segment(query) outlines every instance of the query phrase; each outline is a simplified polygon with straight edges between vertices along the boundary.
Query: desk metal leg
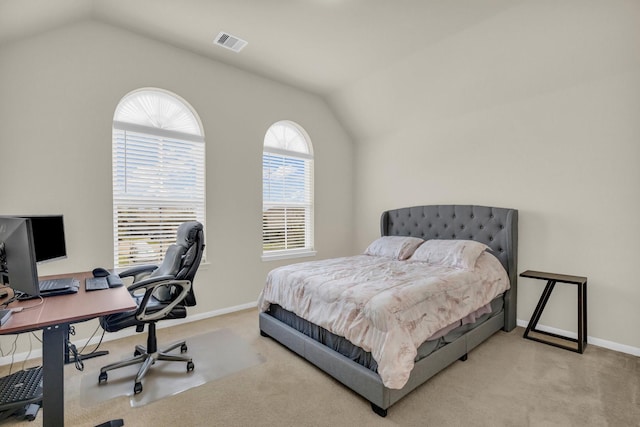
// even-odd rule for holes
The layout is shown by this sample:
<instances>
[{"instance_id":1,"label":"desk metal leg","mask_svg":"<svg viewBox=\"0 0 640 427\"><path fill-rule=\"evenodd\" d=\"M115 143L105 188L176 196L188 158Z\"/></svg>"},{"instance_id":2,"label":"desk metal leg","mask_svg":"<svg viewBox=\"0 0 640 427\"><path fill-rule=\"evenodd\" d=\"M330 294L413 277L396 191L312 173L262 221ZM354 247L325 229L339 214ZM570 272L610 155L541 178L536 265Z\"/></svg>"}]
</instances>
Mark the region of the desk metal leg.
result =
<instances>
[{"instance_id":1,"label":"desk metal leg","mask_svg":"<svg viewBox=\"0 0 640 427\"><path fill-rule=\"evenodd\" d=\"M60 427L64 425L64 363L65 341L68 328L68 324L44 327L43 332L43 427Z\"/></svg>"}]
</instances>

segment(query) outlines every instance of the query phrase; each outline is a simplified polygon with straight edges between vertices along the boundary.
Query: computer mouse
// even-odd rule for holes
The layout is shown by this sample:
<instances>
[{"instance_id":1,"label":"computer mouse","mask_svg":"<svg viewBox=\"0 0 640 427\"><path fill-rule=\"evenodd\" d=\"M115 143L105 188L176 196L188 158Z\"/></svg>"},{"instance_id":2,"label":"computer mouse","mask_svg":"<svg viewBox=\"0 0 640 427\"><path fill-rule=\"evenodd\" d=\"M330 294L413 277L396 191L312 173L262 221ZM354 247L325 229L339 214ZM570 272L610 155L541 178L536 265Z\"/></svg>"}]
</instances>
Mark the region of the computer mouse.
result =
<instances>
[{"instance_id":1,"label":"computer mouse","mask_svg":"<svg viewBox=\"0 0 640 427\"><path fill-rule=\"evenodd\" d=\"M106 277L110 275L111 273L106 269L98 267L98 268L93 269L93 271L92 272L94 277Z\"/></svg>"}]
</instances>

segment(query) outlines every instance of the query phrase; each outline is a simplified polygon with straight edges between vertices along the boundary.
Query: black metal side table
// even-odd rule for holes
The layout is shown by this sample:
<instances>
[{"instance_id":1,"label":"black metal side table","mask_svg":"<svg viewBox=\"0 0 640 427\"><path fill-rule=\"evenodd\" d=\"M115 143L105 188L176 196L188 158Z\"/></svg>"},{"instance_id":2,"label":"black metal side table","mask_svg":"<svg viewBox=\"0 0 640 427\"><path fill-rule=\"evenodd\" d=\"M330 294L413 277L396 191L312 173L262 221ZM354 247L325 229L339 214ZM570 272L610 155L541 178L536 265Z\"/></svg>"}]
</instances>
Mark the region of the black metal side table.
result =
<instances>
[{"instance_id":1,"label":"black metal side table","mask_svg":"<svg viewBox=\"0 0 640 427\"><path fill-rule=\"evenodd\" d=\"M587 345L587 277L567 275L528 270L520 274L520 277L532 278L548 281L523 336L524 338L540 342L571 351L579 353L583 353ZM578 324L577 339L535 329L550 296L557 282L570 284L574 284L578 286ZM549 336L559 340L569 341L577 344L577 346L565 345L553 341L549 341L533 336L529 336L530 332L534 332L538 334Z\"/></svg>"}]
</instances>

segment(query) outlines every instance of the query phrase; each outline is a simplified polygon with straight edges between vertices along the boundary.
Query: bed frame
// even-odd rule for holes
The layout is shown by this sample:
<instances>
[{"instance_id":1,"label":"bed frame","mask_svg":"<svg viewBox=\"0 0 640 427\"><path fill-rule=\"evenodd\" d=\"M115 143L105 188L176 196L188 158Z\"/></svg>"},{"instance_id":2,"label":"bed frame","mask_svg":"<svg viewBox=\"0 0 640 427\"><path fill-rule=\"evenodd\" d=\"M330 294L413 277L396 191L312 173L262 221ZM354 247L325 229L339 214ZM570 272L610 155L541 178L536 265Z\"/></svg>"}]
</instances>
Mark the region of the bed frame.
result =
<instances>
[{"instance_id":1,"label":"bed frame","mask_svg":"<svg viewBox=\"0 0 640 427\"><path fill-rule=\"evenodd\" d=\"M510 331L516 327L517 271L518 211L513 209L466 205L427 205L385 211L381 218L381 234L419 237L425 239L462 239L479 241L489 246L496 257L501 261L509 276L511 287L504 295L504 308L502 312L490 318L484 323L466 333L454 341L435 351L415 364L407 384L401 389L390 389L384 386L379 375L283 323L266 313L259 313L260 334L273 338L370 401L373 410L380 416L386 416L389 407L433 376L457 360L466 360L468 352L500 330Z\"/></svg>"}]
</instances>

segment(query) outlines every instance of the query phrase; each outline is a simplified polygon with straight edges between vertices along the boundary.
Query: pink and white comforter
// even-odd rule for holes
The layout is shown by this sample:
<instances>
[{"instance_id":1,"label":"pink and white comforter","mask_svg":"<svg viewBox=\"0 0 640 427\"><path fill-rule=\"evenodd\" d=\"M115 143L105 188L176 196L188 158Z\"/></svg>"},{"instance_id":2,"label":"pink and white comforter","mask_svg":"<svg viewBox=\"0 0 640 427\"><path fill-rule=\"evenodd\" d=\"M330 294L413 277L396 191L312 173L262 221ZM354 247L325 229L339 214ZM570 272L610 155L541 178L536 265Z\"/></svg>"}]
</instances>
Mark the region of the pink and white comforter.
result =
<instances>
[{"instance_id":1,"label":"pink and white comforter","mask_svg":"<svg viewBox=\"0 0 640 427\"><path fill-rule=\"evenodd\" d=\"M277 304L303 318L349 340L353 344L371 353L378 364L378 372L386 388L401 389L408 380L419 346L436 332L482 307L509 288L509 280L506 272L498 260L490 254L484 253L479 257L474 271L435 266L420 262L398 261L376 256L363 255L294 264L274 269L269 274L257 305L262 312L267 311L271 303Z\"/></svg>"}]
</instances>

